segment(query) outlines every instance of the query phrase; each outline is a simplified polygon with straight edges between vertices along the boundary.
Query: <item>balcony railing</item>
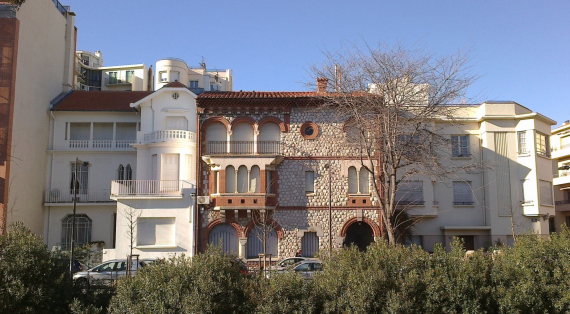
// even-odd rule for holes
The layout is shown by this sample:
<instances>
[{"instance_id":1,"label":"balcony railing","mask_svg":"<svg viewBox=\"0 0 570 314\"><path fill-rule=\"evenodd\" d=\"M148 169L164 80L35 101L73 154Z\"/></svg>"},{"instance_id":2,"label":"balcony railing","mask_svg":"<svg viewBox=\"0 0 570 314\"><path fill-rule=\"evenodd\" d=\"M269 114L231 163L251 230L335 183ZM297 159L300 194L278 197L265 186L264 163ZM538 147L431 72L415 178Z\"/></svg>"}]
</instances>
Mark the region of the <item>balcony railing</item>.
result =
<instances>
[{"instance_id":1,"label":"balcony railing","mask_svg":"<svg viewBox=\"0 0 570 314\"><path fill-rule=\"evenodd\" d=\"M145 134L144 135L144 141L147 143L160 142L174 140L196 141L196 136L194 132L179 130L163 130Z\"/></svg>"},{"instance_id":2,"label":"balcony railing","mask_svg":"<svg viewBox=\"0 0 570 314\"><path fill-rule=\"evenodd\" d=\"M182 182L177 180L114 180L111 184L111 197L126 197L149 196L176 196L181 195Z\"/></svg>"},{"instance_id":3,"label":"balcony railing","mask_svg":"<svg viewBox=\"0 0 570 314\"><path fill-rule=\"evenodd\" d=\"M551 147L551 151L555 151L562 150L568 148L570 148L570 144L563 144L565 145L557 146L553 146Z\"/></svg>"},{"instance_id":4,"label":"balcony railing","mask_svg":"<svg viewBox=\"0 0 570 314\"><path fill-rule=\"evenodd\" d=\"M79 190L77 196L77 202L80 203L103 202L113 202L110 198L110 190L91 190ZM44 191L44 203L73 203L73 193L68 189L63 190L55 189Z\"/></svg>"},{"instance_id":5,"label":"balcony railing","mask_svg":"<svg viewBox=\"0 0 570 314\"><path fill-rule=\"evenodd\" d=\"M131 148L130 144L135 143L135 140L69 140L69 148L80 149L94 148L99 149L127 148Z\"/></svg>"},{"instance_id":6,"label":"balcony railing","mask_svg":"<svg viewBox=\"0 0 570 314\"><path fill-rule=\"evenodd\" d=\"M256 154L277 155L281 154L281 141L233 141L229 142L223 141L210 141L207 142L205 154L210 155L251 155Z\"/></svg>"},{"instance_id":7,"label":"balcony railing","mask_svg":"<svg viewBox=\"0 0 570 314\"><path fill-rule=\"evenodd\" d=\"M124 76L120 77L111 77L105 78L105 84L108 85L128 84L129 84L133 83L132 82L133 77L131 76Z\"/></svg>"}]
</instances>

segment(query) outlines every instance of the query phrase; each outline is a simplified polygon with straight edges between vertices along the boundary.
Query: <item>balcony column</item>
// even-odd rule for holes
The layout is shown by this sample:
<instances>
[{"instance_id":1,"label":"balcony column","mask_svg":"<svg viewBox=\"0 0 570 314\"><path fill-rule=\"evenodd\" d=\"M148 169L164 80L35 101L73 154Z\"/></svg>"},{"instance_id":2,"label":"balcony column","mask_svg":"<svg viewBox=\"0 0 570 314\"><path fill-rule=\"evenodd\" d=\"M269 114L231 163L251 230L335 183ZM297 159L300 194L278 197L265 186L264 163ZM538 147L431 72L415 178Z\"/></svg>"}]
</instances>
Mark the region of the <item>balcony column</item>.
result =
<instances>
[{"instance_id":1,"label":"balcony column","mask_svg":"<svg viewBox=\"0 0 570 314\"><path fill-rule=\"evenodd\" d=\"M93 132L94 126L92 121L90 124L90 139L88 143L88 147L91 148L93 147Z\"/></svg>"},{"instance_id":2,"label":"balcony column","mask_svg":"<svg viewBox=\"0 0 570 314\"><path fill-rule=\"evenodd\" d=\"M230 153L234 153L231 150L231 136L233 132L230 129L227 133L227 140L226 138L227 144L227 152Z\"/></svg>"},{"instance_id":3,"label":"balcony column","mask_svg":"<svg viewBox=\"0 0 570 314\"><path fill-rule=\"evenodd\" d=\"M251 192L251 179L250 172L251 174L251 169L248 169L247 185L247 193Z\"/></svg>"},{"instance_id":4,"label":"balcony column","mask_svg":"<svg viewBox=\"0 0 570 314\"><path fill-rule=\"evenodd\" d=\"M116 122L114 122L113 125L113 137L112 137L113 139L111 145L112 148L116 148L117 147L116 142Z\"/></svg>"},{"instance_id":5,"label":"balcony column","mask_svg":"<svg viewBox=\"0 0 570 314\"><path fill-rule=\"evenodd\" d=\"M234 184L234 193L238 193L237 189L238 185L238 169L235 169Z\"/></svg>"},{"instance_id":6,"label":"balcony column","mask_svg":"<svg viewBox=\"0 0 570 314\"><path fill-rule=\"evenodd\" d=\"M239 238L238 241L239 241L238 256L240 258L246 258L247 241L247 237L243 237L245 238Z\"/></svg>"},{"instance_id":7,"label":"balcony column","mask_svg":"<svg viewBox=\"0 0 570 314\"><path fill-rule=\"evenodd\" d=\"M359 194L361 193L360 178L360 170L357 170L357 176L356 174L357 184L357 193Z\"/></svg>"},{"instance_id":8,"label":"balcony column","mask_svg":"<svg viewBox=\"0 0 570 314\"><path fill-rule=\"evenodd\" d=\"M253 154L257 154L258 152L258 142L259 130L255 130L253 135L254 135L253 141L254 139L253 148Z\"/></svg>"}]
</instances>

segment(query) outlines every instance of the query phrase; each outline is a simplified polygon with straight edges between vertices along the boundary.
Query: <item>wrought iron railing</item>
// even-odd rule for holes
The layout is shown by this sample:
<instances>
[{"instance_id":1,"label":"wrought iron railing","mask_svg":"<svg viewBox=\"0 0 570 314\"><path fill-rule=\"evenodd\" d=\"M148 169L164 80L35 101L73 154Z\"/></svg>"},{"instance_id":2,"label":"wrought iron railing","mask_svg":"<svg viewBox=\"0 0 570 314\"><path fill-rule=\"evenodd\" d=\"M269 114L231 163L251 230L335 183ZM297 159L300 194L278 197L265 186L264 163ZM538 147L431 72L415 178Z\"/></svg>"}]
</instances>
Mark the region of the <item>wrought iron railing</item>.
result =
<instances>
[{"instance_id":1,"label":"wrought iron railing","mask_svg":"<svg viewBox=\"0 0 570 314\"><path fill-rule=\"evenodd\" d=\"M110 190L107 189L103 190L99 190L82 189L78 190L77 201L79 203L102 202L113 202L110 198ZM63 190L55 189L44 191L44 203L73 203L73 193L68 189Z\"/></svg>"},{"instance_id":2,"label":"wrought iron railing","mask_svg":"<svg viewBox=\"0 0 570 314\"><path fill-rule=\"evenodd\" d=\"M111 77L105 78L105 84L107 85L124 84L128 84L132 83L133 76L122 76L120 77Z\"/></svg>"},{"instance_id":3,"label":"wrought iron railing","mask_svg":"<svg viewBox=\"0 0 570 314\"><path fill-rule=\"evenodd\" d=\"M181 181L177 180L114 180L111 184L111 196L119 197L120 196L164 196L181 195Z\"/></svg>"},{"instance_id":4,"label":"wrought iron railing","mask_svg":"<svg viewBox=\"0 0 570 314\"><path fill-rule=\"evenodd\" d=\"M456 202L454 200L453 205L472 205L475 203L472 201L470 201Z\"/></svg>"},{"instance_id":5,"label":"wrought iron railing","mask_svg":"<svg viewBox=\"0 0 570 314\"><path fill-rule=\"evenodd\" d=\"M281 141L232 141L228 143L227 141L210 141L206 143L205 154L210 155L220 155L224 154L235 155L251 155L256 154L277 155L281 154Z\"/></svg>"}]
</instances>

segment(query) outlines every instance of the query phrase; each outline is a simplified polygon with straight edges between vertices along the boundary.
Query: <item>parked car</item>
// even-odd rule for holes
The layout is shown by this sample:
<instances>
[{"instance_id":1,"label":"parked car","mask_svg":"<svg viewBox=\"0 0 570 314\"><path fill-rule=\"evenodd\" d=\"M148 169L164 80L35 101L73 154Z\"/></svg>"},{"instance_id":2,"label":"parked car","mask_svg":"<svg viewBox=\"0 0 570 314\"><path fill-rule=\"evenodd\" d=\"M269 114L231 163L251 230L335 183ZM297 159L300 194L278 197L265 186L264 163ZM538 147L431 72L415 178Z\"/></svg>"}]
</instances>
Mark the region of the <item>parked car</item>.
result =
<instances>
[{"instance_id":1,"label":"parked car","mask_svg":"<svg viewBox=\"0 0 570 314\"><path fill-rule=\"evenodd\" d=\"M239 268L241 273L245 275L246 275L249 273L247 265L244 261L238 258L237 258L233 261L235 261L234 265Z\"/></svg>"},{"instance_id":2,"label":"parked car","mask_svg":"<svg viewBox=\"0 0 570 314\"><path fill-rule=\"evenodd\" d=\"M274 275L291 272L295 272L305 279L313 279L315 272L319 272L323 270L322 262L318 260L304 260L288 268L280 270L272 271L267 273L266 277L269 278Z\"/></svg>"},{"instance_id":3,"label":"parked car","mask_svg":"<svg viewBox=\"0 0 570 314\"><path fill-rule=\"evenodd\" d=\"M86 271L79 271L73 275L73 279L80 285L93 284L99 281L104 284L107 281L118 279L125 276L127 271L127 260L111 260L98 265ZM152 259L144 259L138 261L138 264L133 260L132 271L136 272L139 267L143 267L156 261Z\"/></svg>"},{"instance_id":4,"label":"parked car","mask_svg":"<svg viewBox=\"0 0 570 314\"><path fill-rule=\"evenodd\" d=\"M291 257L282 260L275 265L270 267L269 268L270 271L276 271L283 270L303 261L308 260L308 258L302 257Z\"/></svg>"}]
</instances>

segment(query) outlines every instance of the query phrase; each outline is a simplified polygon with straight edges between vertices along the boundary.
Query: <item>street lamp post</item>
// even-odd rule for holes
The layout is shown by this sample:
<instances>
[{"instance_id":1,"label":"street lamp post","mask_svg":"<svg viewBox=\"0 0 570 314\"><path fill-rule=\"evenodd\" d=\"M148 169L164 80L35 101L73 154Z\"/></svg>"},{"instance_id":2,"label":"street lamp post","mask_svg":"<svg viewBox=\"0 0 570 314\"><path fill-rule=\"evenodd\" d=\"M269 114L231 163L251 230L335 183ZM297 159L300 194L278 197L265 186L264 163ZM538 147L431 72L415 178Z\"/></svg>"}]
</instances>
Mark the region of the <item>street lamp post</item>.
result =
<instances>
[{"instance_id":1,"label":"street lamp post","mask_svg":"<svg viewBox=\"0 0 570 314\"><path fill-rule=\"evenodd\" d=\"M329 255L332 256L332 242L333 244L332 235L332 187L331 170L331 166L330 159L327 166L328 170L329 188L329 203L328 201L329 209Z\"/></svg>"},{"instance_id":2,"label":"street lamp post","mask_svg":"<svg viewBox=\"0 0 570 314\"><path fill-rule=\"evenodd\" d=\"M73 207L71 235L71 244L70 261L69 268L70 278L73 278L74 255L75 247L76 216L77 198L78 188L79 184L78 175L78 171L77 169L80 162L85 163L81 161L76 157L74 168L73 192Z\"/></svg>"}]
</instances>

